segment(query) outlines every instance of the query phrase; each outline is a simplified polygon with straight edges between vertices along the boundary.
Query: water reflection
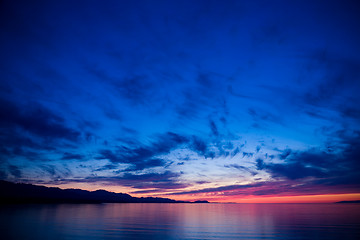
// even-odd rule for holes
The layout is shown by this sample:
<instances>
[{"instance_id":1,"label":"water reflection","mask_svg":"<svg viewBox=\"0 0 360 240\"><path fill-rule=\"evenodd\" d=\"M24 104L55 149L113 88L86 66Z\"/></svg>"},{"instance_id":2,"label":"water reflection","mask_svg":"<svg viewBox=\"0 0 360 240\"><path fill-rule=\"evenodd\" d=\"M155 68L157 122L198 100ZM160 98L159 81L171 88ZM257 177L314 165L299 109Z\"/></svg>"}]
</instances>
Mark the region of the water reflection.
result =
<instances>
[{"instance_id":1,"label":"water reflection","mask_svg":"<svg viewBox=\"0 0 360 240\"><path fill-rule=\"evenodd\" d=\"M360 205L352 204L61 204L57 205L17 205L0 206L0 229L5 237L1 239L135 239L159 239L163 240L178 239L356 239L360 234Z\"/></svg>"}]
</instances>

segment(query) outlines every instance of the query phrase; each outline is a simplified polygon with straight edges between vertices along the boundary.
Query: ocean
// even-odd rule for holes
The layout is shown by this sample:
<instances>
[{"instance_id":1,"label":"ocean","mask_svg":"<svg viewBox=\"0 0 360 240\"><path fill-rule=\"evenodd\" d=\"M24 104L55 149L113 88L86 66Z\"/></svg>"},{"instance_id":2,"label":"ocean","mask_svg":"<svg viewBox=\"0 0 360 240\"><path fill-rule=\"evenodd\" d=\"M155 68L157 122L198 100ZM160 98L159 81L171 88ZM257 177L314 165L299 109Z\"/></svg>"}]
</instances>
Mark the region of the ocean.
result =
<instances>
[{"instance_id":1,"label":"ocean","mask_svg":"<svg viewBox=\"0 0 360 240\"><path fill-rule=\"evenodd\" d=\"M303 240L310 239L360 239L360 204L218 204L214 203L206 204L187 204L177 203L173 204L157 203L152 204L146 203L117 203L113 204L48 204L0 205L0 239L19 239L23 240L30 239L38 240L49 239L56 240L79 239L94 240L100 239L104 240L117 239L158 239L162 240L185 239L299 239Z\"/></svg>"}]
</instances>

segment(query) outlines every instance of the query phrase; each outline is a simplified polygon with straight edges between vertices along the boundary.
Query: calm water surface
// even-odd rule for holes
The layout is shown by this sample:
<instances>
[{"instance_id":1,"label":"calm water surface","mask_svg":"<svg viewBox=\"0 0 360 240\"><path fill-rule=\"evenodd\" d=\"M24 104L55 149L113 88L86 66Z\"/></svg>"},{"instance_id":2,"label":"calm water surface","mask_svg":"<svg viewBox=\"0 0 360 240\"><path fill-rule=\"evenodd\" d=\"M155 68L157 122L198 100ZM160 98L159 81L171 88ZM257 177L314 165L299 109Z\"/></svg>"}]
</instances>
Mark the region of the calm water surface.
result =
<instances>
[{"instance_id":1,"label":"calm water surface","mask_svg":"<svg viewBox=\"0 0 360 240\"><path fill-rule=\"evenodd\" d=\"M302 239L360 239L360 204L74 204L42 205L12 205L0 206L0 239L90 239L159 239L163 240L178 239Z\"/></svg>"}]
</instances>

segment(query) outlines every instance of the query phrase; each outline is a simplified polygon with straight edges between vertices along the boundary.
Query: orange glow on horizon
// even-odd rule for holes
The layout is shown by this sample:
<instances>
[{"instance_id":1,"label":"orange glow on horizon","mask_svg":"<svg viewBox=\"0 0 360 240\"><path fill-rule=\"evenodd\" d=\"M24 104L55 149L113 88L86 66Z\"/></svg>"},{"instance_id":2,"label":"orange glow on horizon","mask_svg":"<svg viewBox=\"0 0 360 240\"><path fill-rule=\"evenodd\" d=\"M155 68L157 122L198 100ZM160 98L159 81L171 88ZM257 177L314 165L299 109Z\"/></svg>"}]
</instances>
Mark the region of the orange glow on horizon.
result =
<instances>
[{"instance_id":1,"label":"orange glow on horizon","mask_svg":"<svg viewBox=\"0 0 360 240\"><path fill-rule=\"evenodd\" d=\"M145 194L135 194L130 192L136 191L132 188L128 187L123 187L97 184L77 183L70 183L72 184L52 185L45 185L51 187L58 187L63 189L72 188L81 189L91 191L102 189L113 192L120 193L127 193L134 197L161 197L175 199L173 200L189 201L206 200L210 202L225 203L332 203L340 201L349 201L360 200L360 193L348 193L326 194L312 195L278 196L271 195L267 196L256 196L252 195L237 197L224 196L208 195L200 194L202 195L167 195L163 193Z\"/></svg>"},{"instance_id":2,"label":"orange glow on horizon","mask_svg":"<svg viewBox=\"0 0 360 240\"><path fill-rule=\"evenodd\" d=\"M191 201L202 200L206 200L210 202L223 203L332 203L342 201L351 201L360 200L360 193L345 193L343 194L332 194L310 195L286 196L253 196L253 195L238 197L230 197L198 196L194 195L190 196L186 195L180 196L175 196L163 195L160 197L166 197L171 198L176 200Z\"/></svg>"},{"instance_id":3,"label":"orange glow on horizon","mask_svg":"<svg viewBox=\"0 0 360 240\"><path fill-rule=\"evenodd\" d=\"M215 198L209 201L227 203L227 202L242 203L332 203L342 201L349 201L360 200L360 193L351 193L349 194L334 194L312 195L286 196L270 196L262 197L252 196L248 196L240 198Z\"/></svg>"}]
</instances>

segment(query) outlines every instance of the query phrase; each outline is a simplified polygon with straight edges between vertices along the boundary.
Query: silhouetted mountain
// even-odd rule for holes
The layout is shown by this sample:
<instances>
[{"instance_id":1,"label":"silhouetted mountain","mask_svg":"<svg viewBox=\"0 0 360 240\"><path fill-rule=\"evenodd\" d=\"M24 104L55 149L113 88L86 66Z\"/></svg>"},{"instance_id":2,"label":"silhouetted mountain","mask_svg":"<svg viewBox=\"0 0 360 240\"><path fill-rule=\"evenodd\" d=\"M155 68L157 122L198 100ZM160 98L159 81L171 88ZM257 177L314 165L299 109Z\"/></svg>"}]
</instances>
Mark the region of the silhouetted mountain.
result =
<instances>
[{"instance_id":1,"label":"silhouetted mountain","mask_svg":"<svg viewBox=\"0 0 360 240\"><path fill-rule=\"evenodd\" d=\"M133 197L128 194L110 192L103 190L89 191L78 189L63 189L52 187L39 186L35 185L9 182L0 180L0 199L1 203L188 203L190 202L180 201L164 198L154 198L152 197L142 198Z\"/></svg>"},{"instance_id":2,"label":"silhouetted mountain","mask_svg":"<svg viewBox=\"0 0 360 240\"><path fill-rule=\"evenodd\" d=\"M360 203L360 200L357 200L353 201L341 201L335 203Z\"/></svg>"}]
</instances>

